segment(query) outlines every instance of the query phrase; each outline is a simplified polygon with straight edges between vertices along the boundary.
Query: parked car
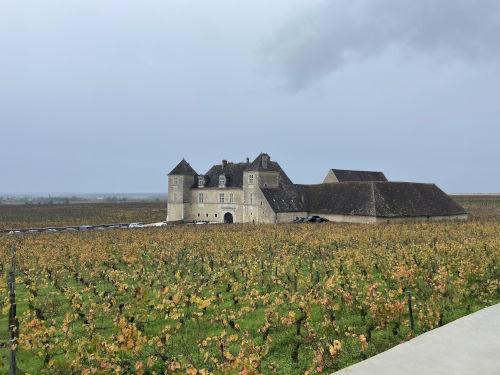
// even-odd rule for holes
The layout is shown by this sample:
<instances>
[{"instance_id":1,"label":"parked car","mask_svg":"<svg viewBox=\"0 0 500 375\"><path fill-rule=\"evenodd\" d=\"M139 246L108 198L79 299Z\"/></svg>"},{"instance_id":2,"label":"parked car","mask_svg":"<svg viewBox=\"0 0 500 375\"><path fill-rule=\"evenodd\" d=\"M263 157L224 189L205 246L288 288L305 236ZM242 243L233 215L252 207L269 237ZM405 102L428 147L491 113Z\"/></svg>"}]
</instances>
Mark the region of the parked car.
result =
<instances>
[{"instance_id":1,"label":"parked car","mask_svg":"<svg viewBox=\"0 0 500 375\"><path fill-rule=\"evenodd\" d=\"M46 232L57 232L57 230L53 228L49 228L44 231Z\"/></svg>"},{"instance_id":2,"label":"parked car","mask_svg":"<svg viewBox=\"0 0 500 375\"><path fill-rule=\"evenodd\" d=\"M330 221L327 219L316 215L312 215L305 218L295 217L297 218L293 221L296 223L308 222L311 223L318 223Z\"/></svg>"},{"instance_id":3,"label":"parked car","mask_svg":"<svg viewBox=\"0 0 500 375\"><path fill-rule=\"evenodd\" d=\"M92 226L88 225L83 225L79 227L79 230L82 231L87 230L92 228Z\"/></svg>"},{"instance_id":4,"label":"parked car","mask_svg":"<svg viewBox=\"0 0 500 375\"><path fill-rule=\"evenodd\" d=\"M130 223L128 227L131 228L141 228L143 225L143 223L137 222L133 223Z\"/></svg>"}]
</instances>

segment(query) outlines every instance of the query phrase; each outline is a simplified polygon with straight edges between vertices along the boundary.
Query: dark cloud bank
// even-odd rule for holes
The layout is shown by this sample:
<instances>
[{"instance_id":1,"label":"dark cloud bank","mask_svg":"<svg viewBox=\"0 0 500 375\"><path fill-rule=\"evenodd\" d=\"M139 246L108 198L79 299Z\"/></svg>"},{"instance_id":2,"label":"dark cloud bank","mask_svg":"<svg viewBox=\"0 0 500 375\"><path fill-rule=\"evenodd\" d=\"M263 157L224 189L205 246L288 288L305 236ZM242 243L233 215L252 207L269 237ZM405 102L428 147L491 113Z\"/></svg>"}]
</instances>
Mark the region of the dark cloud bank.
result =
<instances>
[{"instance_id":1,"label":"dark cloud bank","mask_svg":"<svg viewBox=\"0 0 500 375\"><path fill-rule=\"evenodd\" d=\"M288 86L299 89L349 63L377 56L391 50L396 50L407 57L425 56L439 62L458 60L483 63L498 58L500 51L500 0L451 0L447 1L433 0L333 0L316 2L309 10L283 27L272 42L267 45L268 52L275 67L284 75Z\"/></svg>"}]
</instances>

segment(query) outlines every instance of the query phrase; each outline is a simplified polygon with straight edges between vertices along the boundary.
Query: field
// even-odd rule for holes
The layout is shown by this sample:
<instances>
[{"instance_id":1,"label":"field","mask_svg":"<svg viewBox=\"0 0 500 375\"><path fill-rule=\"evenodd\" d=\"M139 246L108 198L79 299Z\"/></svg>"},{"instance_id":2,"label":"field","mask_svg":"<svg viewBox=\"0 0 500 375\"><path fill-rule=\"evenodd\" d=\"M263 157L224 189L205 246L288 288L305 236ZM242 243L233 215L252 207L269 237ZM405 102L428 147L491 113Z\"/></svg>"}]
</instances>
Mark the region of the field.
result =
<instances>
[{"instance_id":1,"label":"field","mask_svg":"<svg viewBox=\"0 0 500 375\"><path fill-rule=\"evenodd\" d=\"M139 222L149 223L154 222L164 221L166 217L167 205L166 201L141 201L137 202L124 202L52 204L0 204L0 229L12 229L39 228L53 226L87 225Z\"/></svg>"},{"instance_id":2,"label":"field","mask_svg":"<svg viewBox=\"0 0 500 375\"><path fill-rule=\"evenodd\" d=\"M500 301L500 217L491 213L485 216L475 215L468 222L412 223L368 226L326 223L322 224L182 226L162 228L56 233L15 236L0 235L2 290L6 290L7 271L10 267L12 247L16 247L15 259L17 268L16 286L19 323L17 357L19 367L23 372L52 374L83 373L152 374L175 373L280 374L329 373L369 357L429 330ZM8 372L8 293L4 292L0 308L0 350L3 374ZM411 329L406 291L411 293L414 325Z\"/></svg>"},{"instance_id":3,"label":"field","mask_svg":"<svg viewBox=\"0 0 500 375\"><path fill-rule=\"evenodd\" d=\"M475 195L471 194L469 195L452 195L451 197L457 202L464 207L469 214L473 217L500 217L500 194Z\"/></svg>"}]
</instances>

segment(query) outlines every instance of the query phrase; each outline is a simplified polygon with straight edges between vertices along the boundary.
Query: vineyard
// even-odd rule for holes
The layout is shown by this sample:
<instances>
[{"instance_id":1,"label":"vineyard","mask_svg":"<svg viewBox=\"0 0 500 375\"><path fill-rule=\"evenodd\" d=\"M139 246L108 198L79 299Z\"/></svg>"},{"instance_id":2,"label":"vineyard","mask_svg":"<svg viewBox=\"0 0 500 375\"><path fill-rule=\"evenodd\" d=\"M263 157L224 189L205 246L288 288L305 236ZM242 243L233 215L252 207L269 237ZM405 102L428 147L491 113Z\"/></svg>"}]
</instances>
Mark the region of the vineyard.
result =
<instances>
[{"instance_id":1,"label":"vineyard","mask_svg":"<svg viewBox=\"0 0 500 375\"><path fill-rule=\"evenodd\" d=\"M8 236L0 236L3 297L1 301L0 332L2 372L8 373L8 326L9 298L6 282L15 246L17 317L17 365L23 372L59 374L161 374L166 373L211 374L298 374L329 373L369 357L436 327L500 301L499 283L500 224L498 220L473 220L468 222L419 223L367 226L340 224L182 226L165 228ZM407 291L411 297L414 325L411 330Z\"/></svg>"},{"instance_id":2,"label":"vineyard","mask_svg":"<svg viewBox=\"0 0 500 375\"><path fill-rule=\"evenodd\" d=\"M52 226L93 225L119 223L142 222L148 223L162 221L166 219L167 201L139 201L137 202L117 202L95 203L81 203L37 204L0 204L0 229L6 228L11 229L40 228Z\"/></svg>"}]
</instances>

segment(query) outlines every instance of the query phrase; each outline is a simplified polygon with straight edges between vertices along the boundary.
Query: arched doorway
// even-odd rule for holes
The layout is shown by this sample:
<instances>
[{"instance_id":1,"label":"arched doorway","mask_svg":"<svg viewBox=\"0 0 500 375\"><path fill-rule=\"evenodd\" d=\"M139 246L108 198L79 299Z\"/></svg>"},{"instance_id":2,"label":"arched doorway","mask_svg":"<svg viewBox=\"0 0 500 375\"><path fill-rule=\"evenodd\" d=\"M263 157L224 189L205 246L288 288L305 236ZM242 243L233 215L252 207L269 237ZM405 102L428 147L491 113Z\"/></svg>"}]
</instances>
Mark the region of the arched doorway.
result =
<instances>
[{"instance_id":1,"label":"arched doorway","mask_svg":"<svg viewBox=\"0 0 500 375\"><path fill-rule=\"evenodd\" d=\"M233 223L233 215L231 213L227 212L226 214L225 212L224 219L224 223Z\"/></svg>"}]
</instances>

